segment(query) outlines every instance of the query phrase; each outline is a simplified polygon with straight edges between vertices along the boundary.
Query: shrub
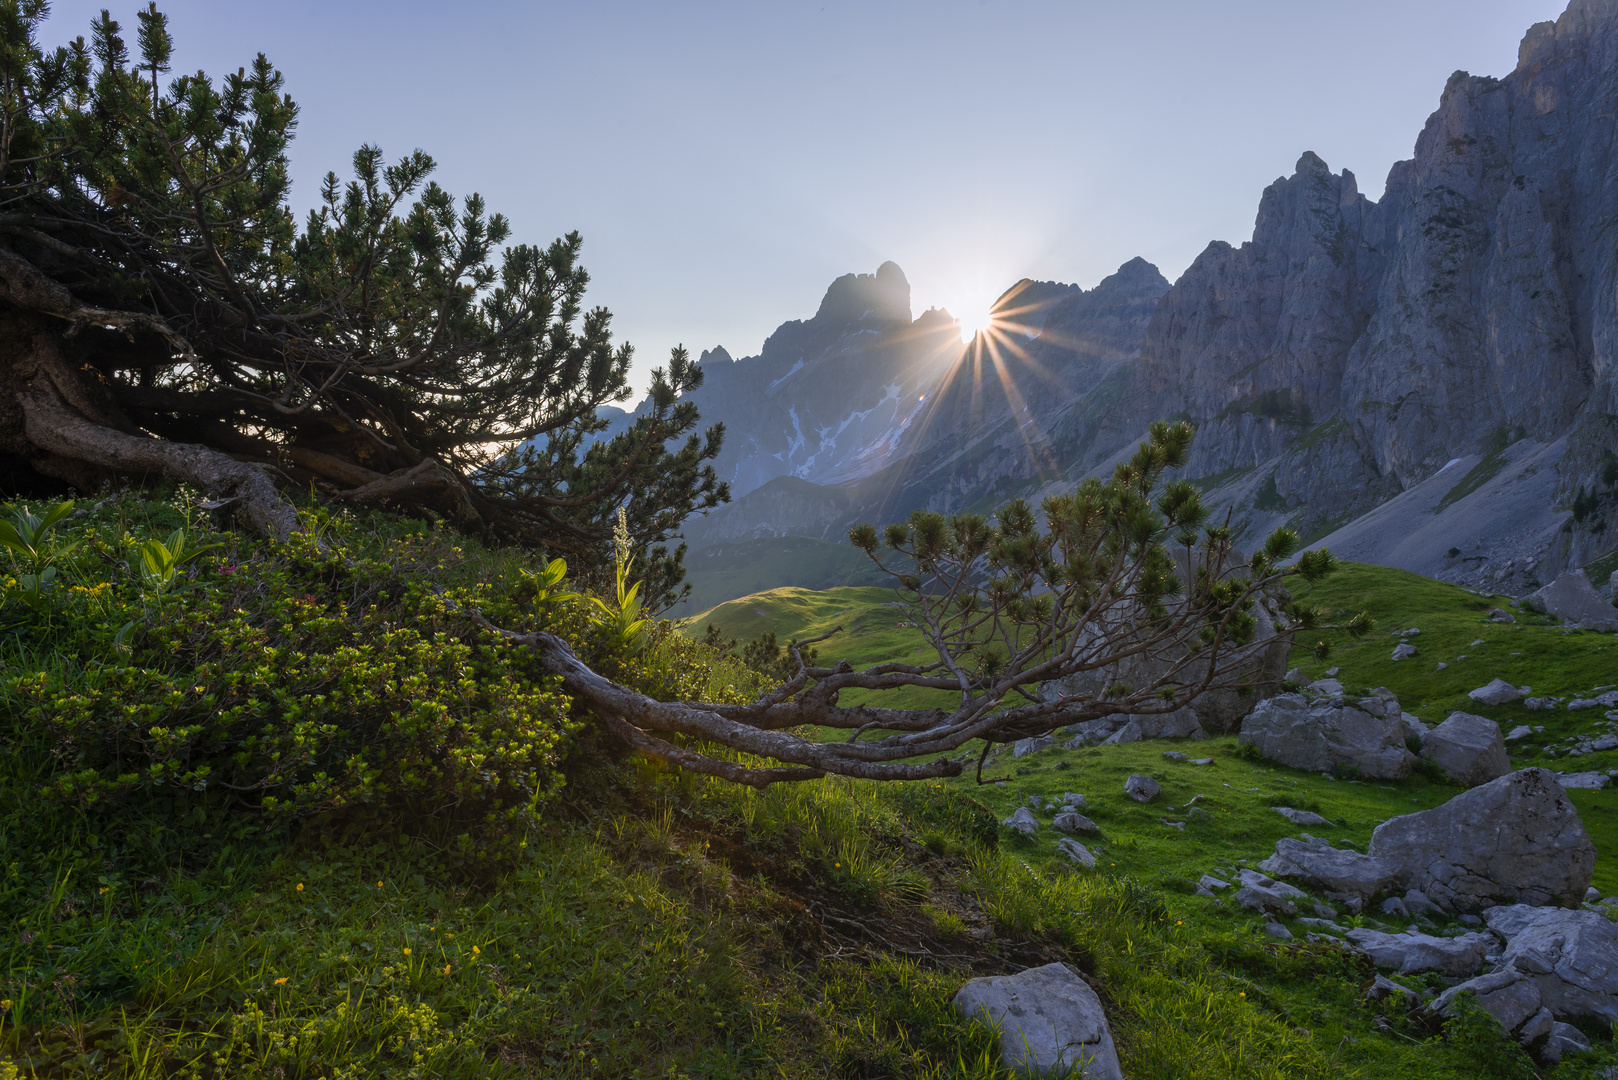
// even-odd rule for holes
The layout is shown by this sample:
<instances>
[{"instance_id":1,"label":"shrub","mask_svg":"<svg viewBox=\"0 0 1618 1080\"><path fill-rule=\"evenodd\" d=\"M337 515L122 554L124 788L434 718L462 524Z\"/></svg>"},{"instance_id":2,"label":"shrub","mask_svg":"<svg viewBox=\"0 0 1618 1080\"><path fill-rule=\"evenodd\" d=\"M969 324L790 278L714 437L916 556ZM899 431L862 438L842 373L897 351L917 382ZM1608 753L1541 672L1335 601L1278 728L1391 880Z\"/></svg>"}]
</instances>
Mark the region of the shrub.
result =
<instances>
[{"instance_id":1,"label":"shrub","mask_svg":"<svg viewBox=\"0 0 1618 1080\"><path fill-rule=\"evenodd\" d=\"M83 808L115 805L139 793L226 793L265 815L299 817L359 804L377 804L418 814L471 813L492 824L527 816L558 787L557 762L571 728L570 702L527 650L513 650L473 624L467 612L498 597L514 608L523 576L486 551L468 555L446 532L392 519L333 519L315 513L318 527L283 544L219 533L207 539L215 548L177 568L155 557L154 544L172 553L185 542L179 533L136 539L102 512L75 530L75 558L65 561L47 602L26 602L16 575L0 579L0 603L11 675L0 682L0 702L12 742L50 756L42 791ZM546 616L530 607L526 623Z\"/></svg>"}]
</instances>

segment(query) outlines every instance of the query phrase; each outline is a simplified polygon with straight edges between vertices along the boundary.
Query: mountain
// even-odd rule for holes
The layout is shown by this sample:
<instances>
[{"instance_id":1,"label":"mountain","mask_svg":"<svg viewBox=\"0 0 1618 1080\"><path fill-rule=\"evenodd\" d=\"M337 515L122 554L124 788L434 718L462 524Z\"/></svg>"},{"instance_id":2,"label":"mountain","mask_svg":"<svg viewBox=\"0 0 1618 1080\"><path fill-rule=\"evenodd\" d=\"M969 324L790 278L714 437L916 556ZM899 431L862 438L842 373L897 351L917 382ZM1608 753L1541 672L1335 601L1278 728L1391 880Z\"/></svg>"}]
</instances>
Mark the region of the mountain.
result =
<instances>
[{"instance_id":1,"label":"mountain","mask_svg":"<svg viewBox=\"0 0 1618 1080\"><path fill-rule=\"evenodd\" d=\"M996 304L992 329L964 348L915 344L924 318L906 327L897 266L835 282L815 320L783 326L725 397L726 414L758 419L727 451L740 498L687 529L694 544L796 534L838 541L852 521L892 521L915 509L986 509L1014 494L1036 497L1112 468L1160 417L1188 419L1199 429L1188 474L1250 543L1282 524L1351 556L1497 591L1524 592L1569 567L1595 563L1618 545L1618 21L1618 0L1574 0L1558 20L1532 26L1507 77L1452 75L1407 160L1394 164L1376 201L1310 151L1262 193L1251 239L1238 245L1215 240L1172 285L1138 258L1090 290L1048 282L1018 281ZM839 432L829 450L795 436L807 415ZM892 385L892 398L861 427L837 418L859 416Z\"/></svg>"}]
</instances>

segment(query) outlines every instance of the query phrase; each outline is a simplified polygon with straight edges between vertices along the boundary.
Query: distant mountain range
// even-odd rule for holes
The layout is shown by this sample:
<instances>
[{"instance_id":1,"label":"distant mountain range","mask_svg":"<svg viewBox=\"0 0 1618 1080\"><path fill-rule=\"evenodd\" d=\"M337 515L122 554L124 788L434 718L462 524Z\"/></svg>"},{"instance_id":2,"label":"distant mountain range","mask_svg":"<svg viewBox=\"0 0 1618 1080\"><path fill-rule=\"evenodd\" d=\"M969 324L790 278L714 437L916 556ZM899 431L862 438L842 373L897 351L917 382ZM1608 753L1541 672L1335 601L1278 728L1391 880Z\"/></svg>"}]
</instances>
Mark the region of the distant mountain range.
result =
<instances>
[{"instance_id":1,"label":"distant mountain range","mask_svg":"<svg viewBox=\"0 0 1618 1080\"><path fill-rule=\"evenodd\" d=\"M839 543L851 522L898 519L913 509L986 509L1015 494L1036 497L1111 468L1157 418L1187 418L1199 428L1189 474L1250 541L1285 523L1343 555L1502 591L1525 591L1568 567L1593 564L1603 582L1618 549L1618 0L1574 0L1559 20L1534 25L1522 41L1516 70L1500 79L1455 73L1417 141L1413 159L1395 164L1376 203L1311 152L1263 192L1251 241L1211 244L1173 285L1138 258L1093 288L1021 280L995 304L996 330L963 347L951 316L931 309L912 321L907 280L894 263L833 282L813 319L783 323L756 357L734 360L721 348L702 354L707 383L694 394L706 421L723 420L728 432L720 466L736 501L687 526L693 548L790 534Z\"/></svg>"}]
</instances>

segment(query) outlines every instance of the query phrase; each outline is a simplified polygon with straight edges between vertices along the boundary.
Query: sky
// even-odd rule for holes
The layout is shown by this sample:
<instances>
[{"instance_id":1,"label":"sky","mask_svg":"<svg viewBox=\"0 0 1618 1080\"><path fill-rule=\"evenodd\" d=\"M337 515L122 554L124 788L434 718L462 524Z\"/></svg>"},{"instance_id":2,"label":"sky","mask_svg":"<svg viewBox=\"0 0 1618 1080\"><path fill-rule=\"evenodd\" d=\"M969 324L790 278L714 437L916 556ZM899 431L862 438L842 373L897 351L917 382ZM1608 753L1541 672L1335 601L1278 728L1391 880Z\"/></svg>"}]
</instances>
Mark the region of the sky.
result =
<instances>
[{"instance_id":1,"label":"sky","mask_svg":"<svg viewBox=\"0 0 1618 1080\"><path fill-rule=\"evenodd\" d=\"M440 163L435 179L457 195L478 191L513 223L513 241L542 244L572 229L582 233L593 302L611 308L618 337L636 346L636 387L676 344L752 356L781 321L811 317L832 278L897 261L911 282L914 314L936 305L974 320L1002 290L1024 276L1091 286L1137 254L1174 280L1211 240L1248 240L1261 191L1311 149L1378 199L1390 165L1408 156L1450 73L1509 74L1525 29L1561 13L1566 0L1131 0L745 3L362 0L169 0L176 71L230 72L266 52L302 109L291 156L294 205L307 210L328 170L346 178L354 149L375 143L391 160L420 147ZM52 46L84 32L105 1L56 0L42 42ZM132 41L137 3L111 7Z\"/></svg>"}]
</instances>

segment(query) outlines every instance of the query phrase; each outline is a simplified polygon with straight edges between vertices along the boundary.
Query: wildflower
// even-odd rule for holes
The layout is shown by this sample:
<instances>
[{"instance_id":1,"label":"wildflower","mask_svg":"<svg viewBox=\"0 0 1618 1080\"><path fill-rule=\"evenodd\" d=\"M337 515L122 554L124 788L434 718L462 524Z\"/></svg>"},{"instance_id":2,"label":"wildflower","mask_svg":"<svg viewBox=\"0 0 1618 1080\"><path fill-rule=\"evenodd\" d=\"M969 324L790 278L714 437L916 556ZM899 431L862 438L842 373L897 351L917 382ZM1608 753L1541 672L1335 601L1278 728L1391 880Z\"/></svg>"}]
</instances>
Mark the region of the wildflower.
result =
<instances>
[{"instance_id":1,"label":"wildflower","mask_svg":"<svg viewBox=\"0 0 1618 1080\"><path fill-rule=\"evenodd\" d=\"M1245 992L1239 992L1240 996L1244 998L1247 996Z\"/></svg>"},{"instance_id":2,"label":"wildflower","mask_svg":"<svg viewBox=\"0 0 1618 1080\"><path fill-rule=\"evenodd\" d=\"M110 886L104 886L99 889L99 894L103 895L110 891Z\"/></svg>"},{"instance_id":3,"label":"wildflower","mask_svg":"<svg viewBox=\"0 0 1618 1080\"><path fill-rule=\"evenodd\" d=\"M274 985L282 985L288 982L288 977L282 977L274 980Z\"/></svg>"},{"instance_id":4,"label":"wildflower","mask_svg":"<svg viewBox=\"0 0 1618 1080\"><path fill-rule=\"evenodd\" d=\"M472 952L476 955L480 955L481 951L478 946L474 945L472 948Z\"/></svg>"},{"instance_id":5,"label":"wildflower","mask_svg":"<svg viewBox=\"0 0 1618 1080\"><path fill-rule=\"evenodd\" d=\"M376 887L379 889L383 888L383 881L379 880Z\"/></svg>"},{"instance_id":6,"label":"wildflower","mask_svg":"<svg viewBox=\"0 0 1618 1080\"><path fill-rule=\"evenodd\" d=\"M295 885L295 891L300 892L304 890L304 884L300 882Z\"/></svg>"},{"instance_id":7,"label":"wildflower","mask_svg":"<svg viewBox=\"0 0 1618 1080\"><path fill-rule=\"evenodd\" d=\"M403 955L407 956L411 955L411 949L407 947L402 949Z\"/></svg>"},{"instance_id":8,"label":"wildflower","mask_svg":"<svg viewBox=\"0 0 1618 1080\"><path fill-rule=\"evenodd\" d=\"M449 975L451 971L451 965L446 962L443 972L445 976Z\"/></svg>"},{"instance_id":9,"label":"wildflower","mask_svg":"<svg viewBox=\"0 0 1618 1080\"><path fill-rule=\"evenodd\" d=\"M13 1004L11 999L0 1000L0 1011L9 1011Z\"/></svg>"}]
</instances>

